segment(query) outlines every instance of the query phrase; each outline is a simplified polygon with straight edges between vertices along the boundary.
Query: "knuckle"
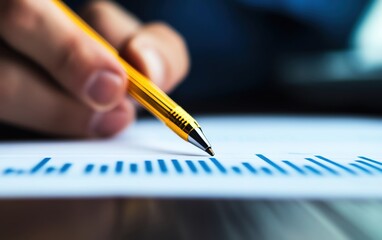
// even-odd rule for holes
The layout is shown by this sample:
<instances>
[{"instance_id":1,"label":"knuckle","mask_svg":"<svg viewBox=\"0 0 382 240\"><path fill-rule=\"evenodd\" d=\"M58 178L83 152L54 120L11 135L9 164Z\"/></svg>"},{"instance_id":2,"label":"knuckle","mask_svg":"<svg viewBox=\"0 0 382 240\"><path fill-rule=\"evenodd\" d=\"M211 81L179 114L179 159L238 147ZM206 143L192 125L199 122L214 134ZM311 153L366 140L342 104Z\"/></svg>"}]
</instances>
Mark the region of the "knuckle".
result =
<instances>
[{"instance_id":1,"label":"knuckle","mask_svg":"<svg viewBox=\"0 0 382 240\"><path fill-rule=\"evenodd\" d=\"M175 35L178 35L174 29L168 24L164 22L158 21L156 22L151 23L147 26L150 31L151 31L162 36L170 37L173 38L177 36Z\"/></svg>"},{"instance_id":2,"label":"knuckle","mask_svg":"<svg viewBox=\"0 0 382 240\"><path fill-rule=\"evenodd\" d=\"M85 18L89 23L93 25L97 24L100 18L101 13L102 15L102 10L105 6L105 1L92 1L84 8L83 13L83 14Z\"/></svg>"},{"instance_id":3,"label":"knuckle","mask_svg":"<svg viewBox=\"0 0 382 240\"><path fill-rule=\"evenodd\" d=\"M74 37L73 38L73 34L68 34L68 36L64 39L62 39L62 43L58 54L56 60L52 62L53 66L52 67L53 72L61 72L67 70L68 67L72 65L72 62L76 60L76 52L80 50L82 45L78 39Z\"/></svg>"},{"instance_id":4,"label":"knuckle","mask_svg":"<svg viewBox=\"0 0 382 240\"><path fill-rule=\"evenodd\" d=\"M159 30L167 31L172 30L172 28L168 23L161 21L154 21L156 22L152 22L151 25L150 23L151 27L161 29Z\"/></svg>"},{"instance_id":5,"label":"knuckle","mask_svg":"<svg viewBox=\"0 0 382 240\"><path fill-rule=\"evenodd\" d=\"M149 29L163 37L167 42L171 42L172 45L175 50L182 54L186 57L188 56L187 47L186 41L185 40L181 34L179 33L173 28L168 24L164 22L155 22L151 24L150 23Z\"/></svg>"},{"instance_id":6,"label":"knuckle","mask_svg":"<svg viewBox=\"0 0 382 240\"><path fill-rule=\"evenodd\" d=\"M97 43L86 37L84 33L75 28L74 28L67 31L65 39L62 39L58 48L60 49L56 54L50 64L49 71L59 79L56 79L63 84L71 91L77 92L82 90L88 79L91 74L103 67L107 66L109 58L103 53L102 49L97 48Z\"/></svg>"},{"instance_id":7,"label":"knuckle","mask_svg":"<svg viewBox=\"0 0 382 240\"><path fill-rule=\"evenodd\" d=\"M151 24L150 24L154 31L155 31L166 36L166 37L170 37L173 40L180 44L184 44L185 46L185 41L183 37L172 27L168 24L167 23L158 21Z\"/></svg>"},{"instance_id":8,"label":"knuckle","mask_svg":"<svg viewBox=\"0 0 382 240\"><path fill-rule=\"evenodd\" d=\"M60 76L66 76L71 75L73 79L66 79L68 84L74 81L78 84L82 84L83 76L77 76L82 72L84 72L89 64L84 64L84 50L86 47L82 41L77 37L75 32L69 32L68 36L61 44L59 52L55 58L50 64L53 65L49 67L53 74Z\"/></svg>"},{"instance_id":9,"label":"knuckle","mask_svg":"<svg viewBox=\"0 0 382 240\"><path fill-rule=\"evenodd\" d=\"M163 22L156 22L151 25L153 31L162 36L167 42L171 42L172 49L177 52L176 58L172 59L176 62L175 66L177 66L173 77L175 82L178 82L185 77L189 70L190 66L189 56L186 42L182 35L180 34L168 24Z\"/></svg>"},{"instance_id":10,"label":"knuckle","mask_svg":"<svg viewBox=\"0 0 382 240\"><path fill-rule=\"evenodd\" d=\"M85 11L90 14L99 14L106 8L108 8L112 5L107 1L91 1L87 6Z\"/></svg>"},{"instance_id":11,"label":"knuckle","mask_svg":"<svg viewBox=\"0 0 382 240\"><path fill-rule=\"evenodd\" d=\"M1 17L1 28L5 33L5 35L10 34L10 38L15 31L21 32L32 30L39 26L41 20L41 16L39 15L37 10L35 7L34 1L30 0L9 0L4 2L0 5Z\"/></svg>"}]
</instances>

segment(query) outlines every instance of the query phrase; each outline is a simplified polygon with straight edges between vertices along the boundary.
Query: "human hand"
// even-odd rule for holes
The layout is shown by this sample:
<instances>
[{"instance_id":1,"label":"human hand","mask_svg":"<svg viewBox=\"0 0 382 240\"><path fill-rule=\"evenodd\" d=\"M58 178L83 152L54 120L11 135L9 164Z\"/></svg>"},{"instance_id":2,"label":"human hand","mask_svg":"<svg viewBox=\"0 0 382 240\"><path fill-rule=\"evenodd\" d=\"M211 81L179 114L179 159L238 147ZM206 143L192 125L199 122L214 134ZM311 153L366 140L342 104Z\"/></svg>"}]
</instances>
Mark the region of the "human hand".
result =
<instances>
[{"instance_id":1,"label":"human hand","mask_svg":"<svg viewBox=\"0 0 382 240\"><path fill-rule=\"evenodd\" d=\"M0 4L0 71L0 121L54 135L76 137L108 136L117 133L134 120L135 110L132 102L124 96L129 82L122 68L109 52L84 33L74 24L49 0L40 1L26 0L2 0ZM144 24L115 4L105 1L95 1L85 8L83 15L91 26L119 51L121 55L167 92L177 85L187 72L189 64L187 51L183 39L167 25L162 23Z\"/></svg>"}]
</instances>

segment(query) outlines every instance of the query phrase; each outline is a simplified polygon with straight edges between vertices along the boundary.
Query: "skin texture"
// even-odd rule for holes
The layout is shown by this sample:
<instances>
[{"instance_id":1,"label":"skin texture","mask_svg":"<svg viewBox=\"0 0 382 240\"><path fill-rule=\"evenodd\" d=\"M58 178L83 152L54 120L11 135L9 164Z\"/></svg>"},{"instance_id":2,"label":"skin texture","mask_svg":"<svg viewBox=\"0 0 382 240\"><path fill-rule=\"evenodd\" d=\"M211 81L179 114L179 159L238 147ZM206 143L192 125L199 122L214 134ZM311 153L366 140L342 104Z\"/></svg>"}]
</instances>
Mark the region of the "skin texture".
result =
<instances>
[{"instance_id":1,"label":"skin texture","mask_svg":"<svg viewBox=\"0 0 382 240\"><path fill-rule=\"evenodd\" d=\"M76 26L49 0L1 0L0 8L0 121L54 136L65 137L104 137L114 135L130 124L135 118L135 106L126 94L128 84L127 75L117 61L96 42L85 34ZM143 24L135 17L114 3L106 1L94 1L84 8L81 14L84 19L119 51L122 56L147 76L165 91L171 91L188 73L189 63L188 55L184 40L177 32L165 23L156 22ZM121 206L121 201L105 199L96 200L14 200L0 201L0 223L3 227L0 233L0 239L113 239L116 233L115 228L118 217L117 206Z\"/></svg>"}]
</instances>

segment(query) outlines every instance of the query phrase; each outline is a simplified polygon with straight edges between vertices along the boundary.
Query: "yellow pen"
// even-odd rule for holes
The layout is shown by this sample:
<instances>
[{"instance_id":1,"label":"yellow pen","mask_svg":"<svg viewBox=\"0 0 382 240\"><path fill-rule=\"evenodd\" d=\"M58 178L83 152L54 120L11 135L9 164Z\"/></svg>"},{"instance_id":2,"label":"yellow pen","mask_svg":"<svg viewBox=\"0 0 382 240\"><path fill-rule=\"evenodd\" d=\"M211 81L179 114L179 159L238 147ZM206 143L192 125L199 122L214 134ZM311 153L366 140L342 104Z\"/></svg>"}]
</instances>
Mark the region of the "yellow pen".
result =
<instances>
[{"instance_id":1,"label":"yellow pen","mask_svg":"<svg viewBox=\"0 0 382 240\"><path fill-rule=\"evenodd\" d=\"M127 90L130 95L145 108L165 124L184 140L187 141L206 152L213 157L214 153L209 142L203 133L198 123L183 109L170 98L166 94L119 56L118 52L104 39L88 25L85 22L60 0L52 0L67 16L87 34L101 44L113 54L128 74L129 86Z\"/></svg>"}]
</instances>

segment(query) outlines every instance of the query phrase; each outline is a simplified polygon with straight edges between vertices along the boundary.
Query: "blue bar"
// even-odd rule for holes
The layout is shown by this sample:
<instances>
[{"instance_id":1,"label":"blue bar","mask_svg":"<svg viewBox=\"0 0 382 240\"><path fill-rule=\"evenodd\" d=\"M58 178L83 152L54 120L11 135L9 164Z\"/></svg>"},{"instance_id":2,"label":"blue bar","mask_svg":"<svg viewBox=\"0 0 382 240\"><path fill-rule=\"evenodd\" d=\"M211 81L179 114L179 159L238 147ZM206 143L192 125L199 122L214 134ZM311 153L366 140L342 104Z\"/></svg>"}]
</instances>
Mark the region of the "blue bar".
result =
<instances>
[{"instance_id":1,"label":"blue bar","mask_svg":"<svg viewBox=\"0 0 382 240\"><path fill-rule=\"evenodd\" d=\"M215 158L210 158L210 159L217 168L221 173L226 174L227 172L226 168Z\"/></svg>"},{"instance_id":2,"label":"blue bar","mask_svg":"<svg viewBox=\"0 0 382 240\"><path fill-rule=\"evenodd\" d=\"M20 175L25 173L24 170L20 169L16 170L12 168L6 168L8 169L4 169L3 174L4 175L15 174Z\"/></svg>"},{"instance_id":3,"label":"blue bar","mask_svg":"<svg viewBox=\"0 0 382 240\"><path fill-rule=\"evenodd\" d=\"M103 174L107 173L108 169L108 166L106 165L101 165L100 168L100 173Z\"/></svg>"},{"instance_id":4,"label":"blue bar","mask_svg":"<svg viewBox=\"0 0 382 240\"><path fill-rule=\"evenodd\" d=\"M210 168L205 161L201 160L198 161L200 165L203 169L203 171L204 169L206 173L209 174L212 172Z\"/></svg>"},{"instance_id":5,"label":"blue bar","mask_svg":"<svg viewBox=\"0 0 382 240\"><path fill-rule=\"evenodd\" d=\"M144 161L145 169L146 173L151 174L153 171L152 162L150 160L146 160Z\"/></svg>"},{"instance_id":6,"label":"blue bar","mask_svg":"<svg viewBox=\"0 0 382 240\"><path fill-rule=\"evenodd\" d=\"M130 171L132 174L136 174L138 171L138 165L135 163L131 163L130 166Z\"/></svg>"},{"instance_id":7,"label":"blue bar","mask_svg":"<svg viewBox=\"0 0 382 240\"><path fill-rule=\"evenodd\" d=\"M313 159L309 158L304 158L307 160L311 162L316 164L329 172L335 175L339 175L339 173L331 168Z\"/></svg>"},{"instance_id":8,"label":"blue bar","mask_svg":"<svg viewBox=\"0 0 382 240\"><path fill-rule=\"evenodd\" d=\"M261 167L261 169L264 173L268 175L272 175L273 174L271 170L270 169L265 167Z\"/></svg>"},{"instance_id":9,"label":"blue bar","mask_svg":"<svg viewBox=\"0 0 382 240\"><path fill-rule=\"evenodd\" d=\"M8 175L17 172L15 170L11 168L8 168L4 170L3 173L4 175Z\"/></svg>"},{"instance_id":10,"label":"blue bar","mask_svg":"<svg viewBox=\"0 0 382 240\"><path fill-rule=\"evenodd\" d=\"M309 170L313 173L317 175L320 175L321 177L322 173L321 172L314 168L308 165L303 166L308 170Z\"/></svg>"},{"instance_id":11,"label":"blue bar","mask_svg":"<svg viewBox=\"0 0 382 240\"><path fill-rule=\"evenodd\" d=\"M372 162L379 165L382 165L382 162L377 161L363 156L359 156L359 158Z\"/></svg>"},{"instance_id":12,"label":"blue bar","mask_svg":"<svg viewBox=\"0 0 382 240\"><path fill-rule=\"evenodd\" d=\"M285 175L289 174L288 173L288 172L278 165L271 160L264 156L265 155L260 154L256 154L256 156L260 158L266 162L270 165L274 167L276 169L281 173Z\"/></svg>"},{"instance_id":13,"label":"blue bar","mask_svg":"<svg viewBox=\"0 0 382 240\"><path fill-rule=\"evenodd\" d=\"M51 158L44 158L44 159L40 161L37 165L30 170L30 173L33 174L35 173L43 167Z\"/></svg>"},{"instance_id":14,"label":"blue bar","mask_svg":"<svg viewBox=\"0 0 382 240\"><path fill-rule=\"evenodd\" d=\"M168 171L167 167L164 160L160 159L159 158L158 162L160 170L163 174L166 174Z\"/></svg>"},{"instance_id":15,"label":"blue bar","mask_svg":"<svg viewBox=\"0 0 382 240\"><path fill-rule=\"evenodd\" d=\"M242 173L240 168L235 166L233 166L232 169L236 174L241 174Z\"/></svg>"},{"instance_id":16,"label":"blue bar","mask_svg":"<svg viewBox=\"0 0 382 240\"><path fill-rule=\"evenodd\" d=\"M255 168L249 163L245 162L243 162L242 165L248 169L251 173L256 174L257 172Z\"/></svg>"},{"instance_id":17,"label":"blue bar","mask_svg":"<svg viewBox=\"0 0 382 240\"><path fill-rule=\"evenodd\" d=\"M326 157L316 155L316 157L322 160L330 163L337 167L342 169L351 174L356 175L357 173L353 171L353 170L338 163L329 159L325 158Z\"/></svg>"},{"instance_id":18,"label":"blue bar","mask_svg":"<svg viewBox=\"0 0 382 240\"><path fill-rule=\"evenodd\" d=\"M94 167L94 164L88 164L85 168L85 174L89 174L93 171Z\"/></svg>"},{"instance_id":19,"label":"blue bar","mask_svg":"<svg viewBox=\"0 0 382 240\"><path fill-rule=\"evenodd\" d=\"M117 161L115 167L115 173L118 174L122 174L123 170L123 168L124 162L122 161Z\"/></svg>"},{"instance_id":20,"label":"blue bar","mask_svg":"<svg viewBox=\"0 0 382 240\"><path fill-rule=\"evenodd\" d=\"M45 171L47 175L48 174L49 174L55 171L56 170L55 167L47 167Z\"/></svg>"},{"instance_id":21,"label":"blue bar","mask_svg":"<svg viewBox=\"0 0 382 240\"><path fill-rule=\"evenodd\" d=\"M198 173L197 169L193 162L191 160L187 160L185 161L189 168L190 168L191 172L195 174Z\"/></svg>"},{"instance_id":22,"label":"blue bar","mask_svg":"<svg viewBox=\"0 0 382 240\"><path fill-rule=\"evenodd\" d=\"M173 159L171 161L174 167L177 172L177 173L181 174L179 173L183 173L183 170L179 162L177 161L179 160Z\"/></svg>"},{"instance_id":23,"label":"blue bar","mask_svg":"<svg viewBox=\"0 0 382 240\"><path fill-rule=\"evenodd\" d=\"M71 163L65 163L61 168L59 171L60 174L65 174L69 169L72 165Z\"/></svg>"},{"instance_id":24,"label":"blue bar","mask_svg":"<svg viewBox=\"0 0 382 240\"><path fill-rule=\"evenodd\" d=\"M367 162L360 160L356 160L356 162L358 162L370 167L371 168L372 168L380 172L382 172L382 169Z\"/></svg>"},{"instance_id":25,"label":"blue bar","mask_svg":"<svg viewBox=\"0 0 382 240\"><path fill-rule=\"evenodd\" d=\"M302 169L291 162L287 160L283 160L282 162L283 162L289 166L293 169L297 171L299 173L303 175L306 175L306 171L305 173Z\"/></svg>"},{"instance_id":26,"label":"blue bar","mask_svg":"<svg viewBox=\"0 0 382 240\"><path fill-rule=\"evenodd\" d=\"M349 164L359 169L365 173L370 175L374 175L372 174L374 173L365 168L355 163L351 163Z\"/></svg>"}]
</instances>

